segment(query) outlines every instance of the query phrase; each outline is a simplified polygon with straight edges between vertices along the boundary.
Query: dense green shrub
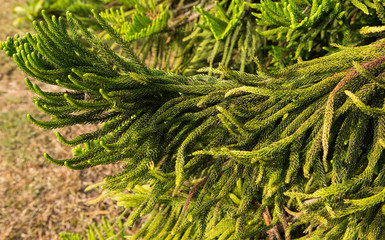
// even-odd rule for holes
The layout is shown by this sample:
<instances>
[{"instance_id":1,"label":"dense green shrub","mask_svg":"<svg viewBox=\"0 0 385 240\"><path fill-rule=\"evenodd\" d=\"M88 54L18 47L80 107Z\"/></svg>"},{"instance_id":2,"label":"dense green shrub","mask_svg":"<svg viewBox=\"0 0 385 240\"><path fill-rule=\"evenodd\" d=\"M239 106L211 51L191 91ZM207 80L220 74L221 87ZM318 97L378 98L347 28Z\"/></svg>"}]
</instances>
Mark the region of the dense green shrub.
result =
<instances>
[{"instance_id":1,"label":"dense green shrub","mask_svg":"<svg viewBox=\"0 0 385 240\"><path fill-rule=\"evenodd\" d=\"M250 2L235 0L218 2L122 1L131 4L129 8L111 9L93 13L94 19L101 27L101 32L93 33L73 14L51 19L43 10L44 22L34 23L36 33L6 39L0 46L24 72L36 80L62 87L63 92L46 92L26 78L26 85L38 95L32 99L37 107L51 116L51 121L38 120L28 115L29 120L43 128L52 129L79 124L103 124L100 129L68 139L57 133L59 141L74 148L74 157L60 161L45 153L47 161L73 169L83 169L98 165L120 162L126 165L121 172L106 178L99 186L120 205L131 211L115 233L109 223L104 223L101 231L93 227L88 230L88 239L108 237L123 238L122 232L141 217L143 226L132 239L283 239L301 238L322 239L381 239L384 235L385 161L383 153L385 146L385 79L385 42L381 39L384 10L381 0L365 1L291 0ZM62 234L62 239L81 239L80 235Z\"/></svg>"}]
</instances>

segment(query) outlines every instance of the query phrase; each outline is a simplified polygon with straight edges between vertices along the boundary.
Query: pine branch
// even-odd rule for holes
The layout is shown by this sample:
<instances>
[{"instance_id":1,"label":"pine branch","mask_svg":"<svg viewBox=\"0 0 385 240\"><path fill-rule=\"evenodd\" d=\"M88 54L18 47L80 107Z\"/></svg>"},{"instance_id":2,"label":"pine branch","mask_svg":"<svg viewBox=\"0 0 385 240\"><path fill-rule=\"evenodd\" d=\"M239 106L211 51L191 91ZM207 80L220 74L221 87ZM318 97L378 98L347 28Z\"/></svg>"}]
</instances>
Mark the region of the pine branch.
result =
<instances>
[{"instance_id":1,"label":"pine branch","mask_svg":"<svg viewBox=\"0 0 385 240\"><path fill-rule=\"evenodd\" d=\"M36 80L63 87L61 92L45 92L27 78L26 85L40 96L33 98L37 107L51 116L51 121L40 121L28 115L29 120L40 127L51 129L80 124L103 124L100 129L68 140L58 133L59 141L75 147L73 158L59 160L45 153L48 162L74 169L81 169L118 162L124 163L125 167L121 172L106 178L102 186L126 208L134 208L123 228L127 228L144 215L151 214L149 221L137 235L141 237L165 239L171 236L177 239L222 238L255 239L267 236L281 238L280 222L286 225L285 237L296 228L309 230L304 237L333 239L354 234L379 236L383 231L382 225L374 223L373 219L383 219L379 213L384 201L383 187L385 171L383 158L385 117L383 113L385 94L383 86L384 60L384 39L368 45L343 49L336 53L308 61L302 61L289 67L270 72L261 69L254 74L244 73L248 53L241 53L240 71L232 70L225 65L217 69L208 68L209 74L186 76L147 67L135 54L124 38L99 15L95 13L95 19L111 37L114 43L120 44L122 52L115 51L109 42L104 41L93 34L72 14L67 13L68 31L60 18L49 19L43 11L45 22L34 24L37 34L6 39L0 45L7 55L13 57L20 68ZM215 17L202 11L216 34L223 37L224 42L214 42L212 50L230 46L235 33L251 25L236 26L232 32L219 21L226 21L225 8L218 5L222 16ZM281 5L268 1L261 3L272 22L288 25L287 21L273 12L288 10L291 24L308 13L294 1L280 10ZM320 9L326 8L332 11L330 2L322 5L315 0L306 24L312 24L320 20ZM289 223L282 213L286 206L299 211L297 218ZM245 51L252 48L254 36L249 30L240 43L246 44ZM238 0L231 5L234 19L239 22L242 13ZM361 219L354 233L349 231L350 219ZM231 57L232 53L226 53L224 63ZM301 28L305 23L296 23L295 28ZM211 54L212 64L217 54ZM124 193L127 189L137 194Z\"/></svg>"}]
</instances>

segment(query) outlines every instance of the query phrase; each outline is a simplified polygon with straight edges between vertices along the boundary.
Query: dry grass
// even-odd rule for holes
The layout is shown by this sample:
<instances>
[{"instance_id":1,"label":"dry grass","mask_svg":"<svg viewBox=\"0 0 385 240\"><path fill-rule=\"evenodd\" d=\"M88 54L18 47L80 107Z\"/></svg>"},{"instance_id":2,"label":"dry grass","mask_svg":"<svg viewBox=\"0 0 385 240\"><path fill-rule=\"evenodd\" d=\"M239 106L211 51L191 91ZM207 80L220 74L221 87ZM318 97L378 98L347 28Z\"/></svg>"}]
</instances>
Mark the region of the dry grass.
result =
<instances>
[{"instance_id":1,"label":"dry grass","mask_svg":"<svg viewBox=\"0 0 385 240\"><path fill-rule=\"evenodd\" d=\"M30 113L37 118L45 118L30 101L33 94L24 84L25 75L16 67L11 58L6 57L4 53L0 51L0 181L0 239L32 239L51 240L58 239L58 234L63 231L83 233L90 222L100 222L101 216L110 217L116 216L121 210L114 205L110 199L95 205L87 205L86 201L99 195L98 191L84 192L85 187L91 184L100 182L105 176L117 171L111 166L100 166L89 170L75 171L48 163L43 157L43 152L48 152L58 158L71 157L71 149L63 146L56 139L53 132L40 129L32 125L26 118L26 114ZM17 29L12 25L13 17L11 9L15 3L23 3L27 0L0 0L0 41L5 40L7 36L13 36L16 32L23 36L26 29ZM65 134L72 135L89 130L84 128L80 129L65 129Z\"/></svg>"}]
</instances>

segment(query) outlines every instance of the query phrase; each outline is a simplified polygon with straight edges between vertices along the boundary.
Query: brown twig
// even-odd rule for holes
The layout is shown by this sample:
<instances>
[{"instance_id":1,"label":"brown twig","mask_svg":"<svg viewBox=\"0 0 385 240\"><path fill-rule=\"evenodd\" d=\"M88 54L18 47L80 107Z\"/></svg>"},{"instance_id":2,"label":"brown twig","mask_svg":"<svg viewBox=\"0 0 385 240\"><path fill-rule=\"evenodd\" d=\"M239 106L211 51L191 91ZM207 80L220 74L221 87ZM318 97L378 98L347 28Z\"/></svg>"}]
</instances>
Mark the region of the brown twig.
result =
<instances>
[{"instance_id":1,"label":"brown twig","mask_svg":"<svg viewBox=\"0 0 385 240\"><path fill-rule=\"evenodd\" d=\"M279 233L278 227L275 224L272 229L268 230L269 240L274 240L274 237L279 240L283 240ZM262 215L265 221L266 226L272 225L271 224L272 218L270 213L268 207L266 206L264 211L263 211ZM256 202L257 207L260 207L261 205L260 203Z\"/></svg>"},{"instance_id":2,"label":"brown twig","mask_svg":"<svg viewBox=\"0 0 385 240\"><path fill-rule=\"evenodd\" d=\"M113 1L106 5L105 6L104 8L106 9L110 8L114 5L120 2L118 1L120 0L116 0L114 1Z\"/></svg>"},{"instance_id":3,"label":"brown twig","mask_svg":"<svg viewBox=\"0 0 385 240\"><path fill-rule=\"evenodd\" d=\"M284 209L282 209L281 214L282 220L283 220L282 224L284 229L285 236L285 240L291 240L290 233L288 231L288 219L287 217Z\"/></svg>"},{"instance_id":4,"label":"brown twig","mask_svg":"<svg viewBox=\"0 0 385 240\"><path fill-rule=\"evenodd\" d=\"M192 14L190 13L192 12L187 12L179 16L177 16L174 20L176 21L180 19L185 19L177 23L169 28L173 29L179 27L200 17L200 13L199 12ZM204 8L205 11L209 11L211 9L215 7L215 4L211 4Z\"/></svg>"},{"instance_id":5,"label":"brown twig","mask_svg":"<svg viewBox=\"0 0 385 240\"><path fill-rule=\"evenodd\" d=\"M264 67L266 69L269 67L273 59L273 56L269 56L268 59L265 64Z\"/></svg>"},{"instance_id":6,"label":"brown twig","mask_svg":"<svg viewBox=\"0 0 385 240\"><path fill-rule=\"evenodd\" d=\"M271 216L269 212L267 205L265 209L265 210L262 214L265 221L266 226L269 226L271 223ZM274 238L273 229L269 229L271 230L268 230L269 238L269 240L273 240Z\"/></svg>"},{"instance_id":7,"label":"brown twig","mask_svg":"<svg viewBox=\"0 0 385 240\"><path fill-rule=\"evenodd\" d=\"M207 181L208 177L207 175L205 178L198 182L193 186L190 189L190 191L186 201L183 207L182 212L183 213L184 213L188 206L196 190L203 185Z\"/></svg>"},{"instance_id":8,"label":"brown twig","mask_svg":"<svg viewBox=\"0 0 385 240\"><path fill-rule=\"evenodd\" d=\"M175 10L175 12L177 12L191 7L196 6L199 1L195 1L197 2L193 2L189 4L186 4L182 6Z\"/></svg>"},{"instance_id":9,"label":"brown twig","mask_svg":"<svg viewBox=\"0 0 385 240\"><path fill-rule=\"evenodd\" d=\"M357 69L356 69L353 67L347 70L350 72L340 81L332 91L330 95L332 95L332 96L337 92L347 83L352 79L353 79L359 75L360 74ZM368 62L362 63L361 66L364 70L368 70L378 66L384 63L385 63L385 56L381 56L381 57L376 58Z\"/></svg>"}]
</instances>

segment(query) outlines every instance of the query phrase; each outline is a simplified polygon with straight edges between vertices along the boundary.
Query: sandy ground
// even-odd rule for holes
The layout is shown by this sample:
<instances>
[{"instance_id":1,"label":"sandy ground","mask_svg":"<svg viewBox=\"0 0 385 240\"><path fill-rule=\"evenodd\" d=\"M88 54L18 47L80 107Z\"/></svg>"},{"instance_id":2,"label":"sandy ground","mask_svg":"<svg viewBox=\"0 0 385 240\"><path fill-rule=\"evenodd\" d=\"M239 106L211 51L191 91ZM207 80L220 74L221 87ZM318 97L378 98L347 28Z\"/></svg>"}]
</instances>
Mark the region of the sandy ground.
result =
<instances>
[{"instance_id":1,"label":"sandy ground","mask_svg":"<svg viewBox=\"0 0 385 240\"><path fill-rule=\"evenodd\" d=\"M0 51L0 202L0 240L25 239L53 240L59 238L58 234L63 231L80 233L84 234L88 224L94 222L99 223L102 216L113 219L122 210L115 206L111 200L106 200L97 204L91 205L86 204L87 201L98 196L102 192L95 190L87 193L83 191L88 185L99 182L106 176L116 171L118 167L108 166L101 166L89 170L75 171L49 163L43 158L43 153L47 152L60 159L71 157L71 149L60 144L55 137L54 132L40 129L29 122L26 118L26 114L30 113L37 118L45 118L43 114L39 112L31 101L33 94L24 84L25 75L19 70L10 58ZM17 3L25 3L27 0L0 0L0 41L5 41L7 36L13 36L16 32L23 36L27 28L21 29L12 24L15 18L12 14L12 7ZM75 135L79 132L89 131L89 129L80 128L71 128L60 131L67 135Z\"/></svg>"}]
</instances>

